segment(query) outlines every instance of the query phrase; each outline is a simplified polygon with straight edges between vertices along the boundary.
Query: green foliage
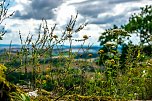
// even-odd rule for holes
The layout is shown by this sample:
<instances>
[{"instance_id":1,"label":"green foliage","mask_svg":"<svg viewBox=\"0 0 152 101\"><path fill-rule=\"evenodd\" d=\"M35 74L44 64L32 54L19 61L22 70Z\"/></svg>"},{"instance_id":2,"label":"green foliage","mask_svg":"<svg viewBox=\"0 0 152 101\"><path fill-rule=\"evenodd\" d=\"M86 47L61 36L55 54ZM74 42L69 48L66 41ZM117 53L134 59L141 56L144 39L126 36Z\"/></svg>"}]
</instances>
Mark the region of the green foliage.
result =
<instances>
[{"instance_id":1,"label":"green foliage","mask_svg":"<svg viewBox=\"0 0 152 101\"><path fill-rule=\"evenodd\" d=\"M26 94L14 92L13 92L9 95L11 95L11 101L31 101L29 96Z\"/></svg>"},{"instance_id":2,"label":"green foliage","mask_svg":"<svg viewBox=\"0 0 152 101\"><path fill-rule=\"evenodd\" d=\"M146 45L144 46L143 47L143 53L144 51L145 55L150 56L152 56L152 52L151 49L152 51L152 46L148 45L149 46Z\"/></svg>"},{"instance_id":3,"label":"green foliage","mask_svg":"<svg viewBox=\"0 0 152 101\"><path fill-rule=\"evenodd\" d=\"M99 50L103 50L104 52L99 54L100 56L99 65L104 65L104 62L106 62L106 60L112 59L116 60L115 59L117 60L122 58L120 58L120 54L123 55L124 56L123 52L122 54L118 51L118 46L122 46L126 43L124 41L126 40L126 36L128 39L130 36L127 31L126 31L123 29L117 29L119 28L115 25L114 24L113 28L109 29L102 33L101 34L100 38L99 36L100 45L103 47Z\"/></svg>"},{"instance_id":4,"label":"green foliage","mask_svg":"<svg viewBox=\"0 0 152 101\"><path fill-rule=\"evenodd\" d=\"M126 29L127 31L133 33L131 32L136 32L138 36L138 33L140 38L140 43L143 44L148 43L146 44L151 45L152 41L151 39L152 37L152 7L151 5L147 6L149 5L145 6L147 7L143 7L142 6L141 11L139 14L135 14L130 17L129 20L129 24L128 22L125 26L124 24L125 31Z\"/></svg>"},{"instance_id":5,"label":"green foliage","mask_svg":"<svg viewBox=\"0 0 152 101\"><path fill-rule=\"evenodd\" d=\"M5 75L4 74L4 70L5 72L7 68L4 66L5 65L0 64L0 76L2 79Z\"/></svg>"},{"instance_id":6,"label":"green foliage","mask_svg":"<svg viewBox=\"0 0 152 101\"><path fill-rule=\"evenodd\" d=\"M97 82L98 86L103 87L102 92L98 89L94 88L94 86L90 85L93 88L104 95L109 96L109 95L113 96L117 98L136 99L150 99L151 97L150 91L151 87L146 83L148 81L151 85L151 79L149 79L150 75L148 74L152 71L147 68L152 66L151 64L148 65L146 61L150 58L151 60L151 39L150 41L151 35L151 30L150 25L152 21L151 20L151 8L152 6L146 6L145 8L141 8L142 12L139 14L135 14L129 19L129 23L122 27L126 30L120 30L120 28L118 32L118 27L116 26L103 32L99 38L100 44L102 46L104 46L98 51L100 58L99 57L99 62L98 64L104 67L104 71L102 77L103 79L101 83ZM138 32L136 33L137 35L139 32L141 44L139 45L134 45L129 39L130 35L126 31L130 32L131 33ZM121 46L121 52L119 51L118 50L118 46ZM127 39L129 43L124 43ZM148 43L148 46L144 45Z\"/></svg>"},{"instance_id":7,"label":"green foliage","mask_svg":"<svg viewBox=\"0 0 152 101\"><path fill-rule=\"evenodd\" d=\"M0 100L5 101L13 101L17 99L13 99L11 95L13 91L14 92L19 93L19 92L22 93L18 88L14 85L10 83L7 81L6 82L4 71L6 71L6 67L4 65L0 64ZM25 101L30 101L28 100L24 100ZM23 96L21 93L22 98ZM22 100L20 100L20 101L24 101Z\"/></svg>"},{"instance_id":8,"label":"green foliage","mask_svg":"<svg viewBox=\"0 0 152 101\"><path fill-rule=\"evenodd\" d=\"M62 100L66 99L68 101L74 100L75 101L111 101L116 100L112 98L107 96L106 97L94 96L83 96L74 94L72 95L68 95L61 99L64 99Z\"/></svg>"},{"instance_id":9,"label":"green foliage","mask_svg":"<svg viewBox=\"0 0 152 101\"><path fill-rule=\"evenodd\" d=\"M118 29L118 28L115 24L112 29L109 29L102 33L101 34L100 38L99 36L100 45L103 45L107 43L108 42L114 42L118 45L122 45L120 44L124 43L124 38L129 37L130 37L130 36L126 31L122 29Z\"/></svg>"}]
</instances>

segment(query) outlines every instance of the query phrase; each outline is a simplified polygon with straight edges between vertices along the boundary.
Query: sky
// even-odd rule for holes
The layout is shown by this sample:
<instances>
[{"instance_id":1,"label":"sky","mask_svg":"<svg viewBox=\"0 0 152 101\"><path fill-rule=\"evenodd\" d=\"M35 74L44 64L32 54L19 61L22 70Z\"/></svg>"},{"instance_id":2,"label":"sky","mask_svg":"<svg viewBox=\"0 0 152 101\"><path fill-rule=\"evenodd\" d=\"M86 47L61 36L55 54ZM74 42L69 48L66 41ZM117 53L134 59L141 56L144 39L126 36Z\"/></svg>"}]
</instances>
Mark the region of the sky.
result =
<instances>
[{"instance_id":1,"label":"sky","mask_svg":"<svg viewBox=\"0 0 152 101\"><path fill-rule=\"evenodd\" d=\"M74 38L82 38L84 34L90 36L88 42L87 40L86 44L90 44L99 45L98 39L102 32L104 32L106 28L107 29L113 26L114 24L119 26L127 23L130 16L135 13L139 13L140 11L140 7L144 7L146 5L152 5L152 0L7 0L5 1L10 1L10 5L9 7L8 14L12 13L11 12L15 11L14 15L10 18L6 19L2 24L1 27L6 27L4 28L8 31L7 32L4 36L3 40L0 41L0 44L9 44L12 39L12 43L16 44L20 44L19 35L19 30L21 33L23 38L27 38L26 37L29 33L34 36L38 36L38 30L39 26L42 21L42 17L46 19L50 28L55 24L57 24L57 26L54 32L55 34L60 35L61 35L70 19L71 15L74 16L78 13L78 19L77 17L76 27L83 23L87 22L88 24L83 30L78 33L74 34ZM138 43L138 38L135 36L133 36L132 39L136 43ZM73 45L77 45L81 43L73 42Z\"/></svg>"}]
</instances>

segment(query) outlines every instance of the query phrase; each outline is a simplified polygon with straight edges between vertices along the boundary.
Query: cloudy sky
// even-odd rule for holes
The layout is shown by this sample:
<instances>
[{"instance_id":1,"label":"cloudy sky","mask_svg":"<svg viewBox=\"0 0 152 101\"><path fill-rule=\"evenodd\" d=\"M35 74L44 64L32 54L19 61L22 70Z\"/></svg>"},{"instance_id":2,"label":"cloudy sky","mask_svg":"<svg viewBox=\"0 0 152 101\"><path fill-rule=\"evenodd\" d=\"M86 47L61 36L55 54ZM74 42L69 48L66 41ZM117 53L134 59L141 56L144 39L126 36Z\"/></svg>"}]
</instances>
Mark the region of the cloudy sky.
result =
<instances>
[{"instance_id":1,"label":"cloudy sky","mask_svg":"<svg viewBox=\"0 0 152 101\"><path fill-rule=\"evenodd\" d=\"M123 24L127 23L128 19L133 13L137 13L140 11L140 7L144 7L146 5L152 5L152 0L9 0L10 2L9 12L8 13L15 11L14 16L4 21L1 26L5 26L5 30L6 28L7 32L4 37L4 40L0 42L6 44L6 43L10 43L11 39L14 44L18 44L20 43L19 38L19 33L18 35L19 29L21 32L23 37L25 37L30 33L35 36L36 36L38 32L38 28L41 22L42 17L43 18L47 19L48 23L48 24L51 28L54 24L57 24L57 29L56 27L55 33L59 35L61 33L62 33L65 27L71 16L71 15L75 16L78 10L78 14L79 13L76 25L83 24L81 23L88 22L88 25L81 31L75 35L75 38L82 38L82 36L86 34L89 36L91 36L87 43L92 43L95 45L99 45L99 42L97 42L101 32L115 24L119 26ZM133 37L136 42L137 40L139 40L134 37ZM75 42L74 44L79 44Z\"/></svg>"}]
</instances>

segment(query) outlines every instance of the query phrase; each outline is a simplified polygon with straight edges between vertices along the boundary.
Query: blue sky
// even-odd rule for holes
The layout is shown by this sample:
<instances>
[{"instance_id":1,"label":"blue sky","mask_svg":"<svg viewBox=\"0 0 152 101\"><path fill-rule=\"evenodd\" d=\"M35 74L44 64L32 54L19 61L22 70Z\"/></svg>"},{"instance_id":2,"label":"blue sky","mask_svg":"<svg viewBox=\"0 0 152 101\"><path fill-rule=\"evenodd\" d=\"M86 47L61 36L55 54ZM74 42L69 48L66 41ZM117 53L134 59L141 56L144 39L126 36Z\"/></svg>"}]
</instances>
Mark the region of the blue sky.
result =
<instances>
[{"instance_id":1,"label":"blue sky","mask_svg":"<svg viewBox=\"0 0 152 101\"><path fill-rule=\"evenodd\" d=\"M79 16L78 14L77 25L86 22L90 23L83 30L76 34L75 34L74 38L82 38L82 36L86 34L89 36L91 36L87 43L92 43L95 45L99 45L98 41L97 43L99 37L104 30L114 25L112 24L121 25L127 23L128 19L131 15L131 14L140 12L140 7L144 7L146 5L152 5L152 0L9 0L11 5L8 13L15 11L15 12L14 16L4 21L2 24L8 32L4 35L4 40L0 41L0 43L6 44L4 43L10 43L11 39L14 44L20 44L19 36L18 32L21 31L22 35L24 38L30 33L35 36L37 36L39 24L41 23L41 19L43 18L47 19L48 23L48 24L51 28L56 22L57 26L55 33L58 35L63 32L64 29L71 16L72 15L76 15L76 14L78 10ZM134 36L132 39L136 43L138 42L138 38ZM80 43L78 43L74 42L75 45Z\"/></svg>"}]
</instances>

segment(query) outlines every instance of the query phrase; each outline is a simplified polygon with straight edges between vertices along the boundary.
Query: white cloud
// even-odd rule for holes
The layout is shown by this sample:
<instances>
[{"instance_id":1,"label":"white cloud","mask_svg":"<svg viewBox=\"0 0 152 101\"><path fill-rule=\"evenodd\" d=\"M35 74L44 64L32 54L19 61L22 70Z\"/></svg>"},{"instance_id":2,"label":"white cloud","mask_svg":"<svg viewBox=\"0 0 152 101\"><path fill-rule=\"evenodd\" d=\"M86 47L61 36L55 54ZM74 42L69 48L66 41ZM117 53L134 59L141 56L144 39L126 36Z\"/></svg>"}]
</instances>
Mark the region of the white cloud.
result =
<instances>
[{"instance_id":1,"label":"white cloud","mask_svg":"<svg viewBox=\"0 0 152 101\"><path fill-rule=\"evenodd\" d=\"M117 3L112 2L114 3L109 4L109 0L59 0L60 2L61 3L57 3L50 0L46 1L49 3L55 3L51 5L54 7L50 7L52 11L50 15L47 11L45 12L45 9L42 10L45 17L47 17L49 26L51 27L56 23L58 24L56 29L54 33L59 34L65 29L63 29L69 20L71 16L71 15L75 16L78 9L78 13L79 13L76 26L77 26L81 23L85 22L87 19L89 23L84 30L80 31L76 37L81 38L82 38L82 36L86 34L89 36L91 36L87 43L93 43L97 45L100 44L97 42L101 32L110 27L114 24L118 24L119 25L123 24L127 22L129 17L134 13L138 13L140 11L139 8L144 6L148 4L152 4L152 0L142 0L136 1L138 0L130 1L132 0L127 0L124 2L117 0ZM35 3L37 3L31 0L14 0L13 5L9 10L9 14L13 11L19 11L21 15L29 15L26 20L18 17L14 17L5 21L4 21L3 25L7 24L6 25L6 29L11 29L11 33L7 33L5 36L3 41L0 41L0 43L9 43L12 39L14 43L19 44L19 34L18 36L19 29L24 37L26 37L30 31L32 35L33 34L36 35L36 30L41 22L41 20L37 16L39 15L33 16L31 15L32 11L30 11ZM44 8L46 5L46 8L50 6L45 3L43 3L45 4L40 6ZM38 11L38 7L36 7L35 10ZM54 15L54 17L48 17L49 14L49 16ZM74 42L75 46L78 43ZM34 2L34 4L32 5L31 3ZM38 1L41 2L40 0Z\"/></svg>"},{"instance_id":2,"label":"white cloud","mask_svg":"<svg viewBox=\"0 0 152 101\"><path fill-rule=\"evenodd\" d=\"M76 15L76 11L74 6L68 6L68 2L67 2L63 4L59 7L54 10L56 11L54 11L57 16L56 15L56 19L57 23L61 25L62 26L66 24L69 19L70 19L71 15Z\"/></svg>"}]
</instances>

